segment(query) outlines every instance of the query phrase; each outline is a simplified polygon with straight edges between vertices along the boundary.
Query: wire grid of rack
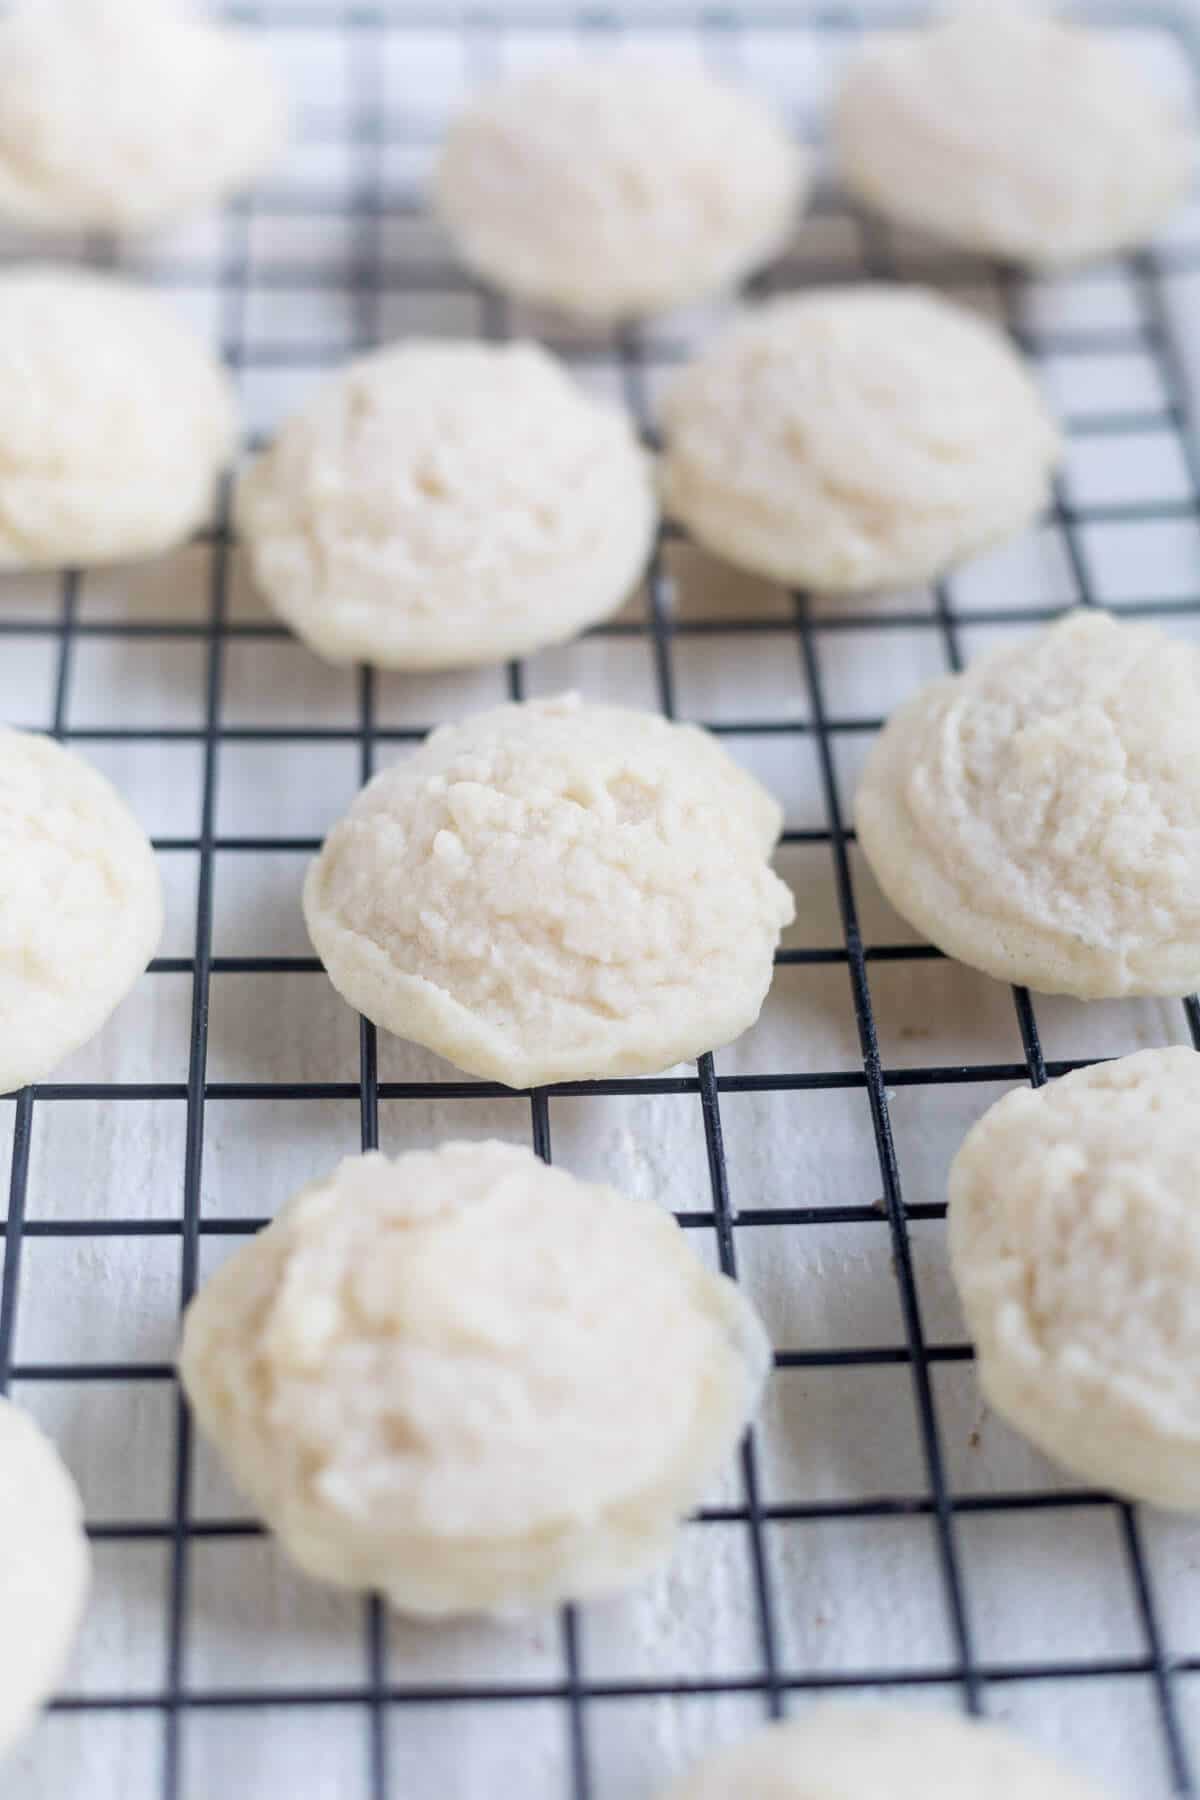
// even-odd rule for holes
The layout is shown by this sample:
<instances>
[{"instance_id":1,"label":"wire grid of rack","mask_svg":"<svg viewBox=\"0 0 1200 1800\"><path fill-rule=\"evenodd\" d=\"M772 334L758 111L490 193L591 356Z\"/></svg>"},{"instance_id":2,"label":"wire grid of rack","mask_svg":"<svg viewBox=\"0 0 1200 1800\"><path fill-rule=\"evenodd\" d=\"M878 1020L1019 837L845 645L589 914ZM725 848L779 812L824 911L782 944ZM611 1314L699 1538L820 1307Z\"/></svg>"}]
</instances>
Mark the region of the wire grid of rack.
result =
<instances>
[{"instance_id":1,"label":"wire grid of rack","mask_svg":"<svg viewBox=\"0 0 1200 1800\"><path fill-rule=\"evenodd\" d=\"M1200 223L1071 287L1074 301L1129 307L1126 321L1061 325L1056 298L855 219L823 189L808 262L798 253L753 283L755 293L831 278L923 276L987 296L1024 345L1086 398L1107 358L1119 392L1098 406L1059 395L1074 455L1041 535L1057 571L1042 590L1026 563L997 565L1000 599L950 581L925 594L831 606L757 589L687 610L680 541L665 532L642 597L583 641L601 655L595 687L709 723L746 760L809 768L813 814L791 809L781 859L802 890L799 925L778 956L788 1028L654 1080L578 1083L518 1097L383 1041L363 1022L352 1048L304 944L246 948L256 918L273 931L278 891L230 886L223 926L226 871L288 866L291 886L320 829L285 830L310 779L306 752L338 752L337 800L476 691L374 675L346 676L334 713L308 671L279 723L285 633L245 599L225 494L212 528L165 570L6 583L0 595L0 699L13 722L50 730L123 777L152 824L180 926L141 989L175 990L173 1024L123 1008L99 1052L0 1105L0 1154L8 1157L0 1385L46 1418L81 1477L100 1574L92 1644L4 1781L6 1794L181 1799L219 1792L370 1797L519 1792L530 1800L637 1800L705 1746L827 1690L869 1691L1004 1714L1149 1796L1194 1793L1189 1737L1200 1630L1188 1632L1198 1540L1068 1482L1007 1439L975 1479L969 1461L994 1427L942 1385L970 1362L926 1259L944 1211L935 1174L994 1091L1165 1037L1200 1043L1198 1005L1090 1010L1083 1044L1079 1008L1011 995L1012 1055L980 1054L997 1019L994 990L910 938L872 892L849 826L853 763L887 706L854 705L860 668L891 672L900 691L999 634L1096 599L1187 631L1200 623L1200 470L1188 432L1186 343L1173 286L1200 269ZM203 1463L162 1338L137 1336L158 1297L170 1328L212 1251L232 1249L296 1180L346 1150L477 1130L474 1120L634 1186L683 1166L681 1219L729 1274L758 1270L789 1400L744 1447L736 1480L685 1531L690 1549L648 1616L567 1608L552 1627L413 1633L367 1604L296 1598L270 1547ZM524 315L418 244L422 206L411 185L438 131L415 71L454 61L465 84L554 40L665 42L786 87L799 67L827 72L865 22L848 6L780 18L738 11L483 16L278 2L236 16L305 51L316 98L300 107L302 163L221 220L217 235L130 256L135 272L203 305L249 404L254 438L320 370L402 328L538 333L632 408L652 442L655 382L689 347L679 322L596 338ZM857 1281L865 1265L836 1246L870 1241L891 1292L848 1314L804 1284L804 1245L833 1245L808 1279ZM789 1494L785 1471L830 1456L821 1429L887 1450ZM70 1324L75 1282L105 1318L129 1311L136 1341L119 1356ZM233 1627L202 1650L211 1556L240 1549L260 1560L217 1586ZM1130 6L1105 18L1150 32L1195 73L1194 44L1179 19ZM563 684L554 656L496 673L496 699ZM851 1033L825 1052L802 1035L835 983ZM998 1589L1047 1619L1035 1647L1005 1644ZM826 1305L829 1342L790 1341L788 1307ZM1115 453L1132 486L1095 499L1095 452ZM316 1676L283 1645L296 1632L335 1654ZM590 1141L584 1117L606 1104L635 1123ZM987 1593L976 1527L1005 1532ZM820 1634L860 1609L864 1629L830 1654ZM227 803L259 780L267 799L250 823ZM847 1547L781 1553L831 1529L856 1533ZM314 1073L327 1033L355 1066ZM165 705L186 659L194 711ZM924 1534L927 1556L888 1546L895 1527ZM1103 536L1133 532L1116 554L1123 576L1105 568ZM135 1476L161 1456L160 1505ZM1120 1589L1124 1636L1094 1597ZM899 1127L906 1102L955 1099ZM246 1014L278 1022L269 1057ZM958 1037L939 1037L941 1003L959 1007ZM121 717L102 716L105 679L117 680ZM123 1050L145 1016L149 1040L130 1064ZM305 1130L327 1104L336 1110L327 1138ZM293 327L295 297L314 303L316 323ZM248 980L237 1015L217 991ZM815 1590L829 1615L795 1620ZM335 333L321 326L329 293L341 308ZM701 1590L717 1577L730 1592L710 1607Z\"/></svg>"}]
</instances>

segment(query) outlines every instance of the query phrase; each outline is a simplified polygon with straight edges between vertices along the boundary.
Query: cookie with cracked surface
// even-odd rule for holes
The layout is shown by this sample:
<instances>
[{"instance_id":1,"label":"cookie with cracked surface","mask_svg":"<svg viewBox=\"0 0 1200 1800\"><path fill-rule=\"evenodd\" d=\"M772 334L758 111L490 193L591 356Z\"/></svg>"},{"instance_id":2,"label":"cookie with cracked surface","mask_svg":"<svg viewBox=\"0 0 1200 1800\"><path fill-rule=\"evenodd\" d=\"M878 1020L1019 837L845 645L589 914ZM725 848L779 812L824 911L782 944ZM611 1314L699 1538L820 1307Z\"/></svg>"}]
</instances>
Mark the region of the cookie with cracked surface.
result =
<instances>
[{"instance_id":1,"label":"cookie with cracked surface","mask_svg":"<svg viewBox=\"0 0 1200 1800\"><path fill-rule=\"evenodd\" d=\"M238 1482L295 1560L312 1575L347 1587L380 1589L398 1609L423 1616L521 1612L617 1590L650 1573L668 1556L678 1524L733 1449L757 1403L771 1355L755 1310L731 1280L707 1271L665 1209L577 1179L514 1144L452 1143L389 1160L375 1153L350 1158L288 1202L270 1225L207 1281L187 1312L180 1368L193 1407Z\"/></svg>"},{"instance_id":2,"label":"cookie with cracked surface","mask_svg":"<svg viewBox=\"0 0 1200 1800\"><path fill-rule=\"evenodd\" d=\"M0 21L0 216L43 230L141 232L173 223L249 185L283 147L286 111L278 84L252 36L194 17L179 0L24 0Z\"/></svg>"},{"instance_id":3,"label":"cookie with cracked surface","mask_svg":"<svg viewBox=\"0 0 1200 1800\"><path fill-rule=\"evenodd\" d=\"M75 1483L52 1444L27 1414L0 1396L0 1612L0 1756L29 1726L37 1709L50 1695L62 1672L81 1617L90 1577L90 1557L83 1525L83 1509Z\"/></svg>"},{"instance_id":4,"label":"cookie with cracked surface","mask_svg":"<svg viewBox=\"0 0 1200 1800\"><path fill-rule=\"evenodd\" d=\"M967 1135L950 1172L949 1234L952 1268L976 1352L979 1384L993 1408L1049 1456L1081 1478L1166 1507L1200 1512L1200 1205L1195 1191L1200 1144L1200 1055L1187 1047L1147 1050L1065 1075L1040 1088L1014 1090L990 1108Z\"/></svg>"},{"instance_id":5,"label":"cookie with cracked surface","mask_svg":"<svg viewBox=\"0 0 1200 1800\"><path fill-rule=\"evenodd\" d=\"M495 709L433 733L415 755L374 778L328 838L305 883L304 908L310 936L338 992L379 1025L425 1045L472 1074L516 1086L658 1071L728 1042L755 1021L770 983L778 934L793 915L792 896L768 865L782 818L773 799L703 731L626 709L589 704L570 696Z\"/></svg>"},{"instance_id":6,"label":"cookie with cracked surface","mask_svg":"<svg viewBox=\"0 0 1200 1800\"><path fill-rule=\"evenodd\" d=\"M974 663L962 674L931 682L894 713L869 755L854 803L859 842L884 892L900 913L948 954L1002 980L1085 999L1137 995L1185 995L1200 982L1200 651L1148 625L1120 622L1101 612L1083 611Z\"/></svg>"},{"instance_id":7,"label":"cookie with cracked surface","mask_svg":"<svg viewBox=\"0 0 1200 1800\"><path fill-rule=\"evenodd\" d=\"M67 1054L92 1038L141 974L157 948L163 925L162 887L151 845L111 784L80 757L44 737L0 728L0 1094L46 1077Z\"/></svg>"},{"instance_id":8,"label":"cookie with cracked surface","mask_svg":"<svg viewBox=\"0 0 1200 1800\"><path fill-rule=\"evenodd\" d=\"M664 399L663 504L700 544L736 565L789 585L841 592L916 584L1026 526L1045 502L1060 449L1058 432L1025 366L1000 331L976 315L921 289L873 284L814 290L755 307L674 379Z\"/></svg>"},{"instance_id":9,"label":"cookie with cracked surface","mask_svg":"<svg viewBox=\"0 0 1200 1800\"><path fill-rule=\"evenodd\" d=\"M24 265L0 273L0 470L0 570L92 565L151 557L180 543L212 513L218 476L234 446L235 410L232 387L217 361L164 300L131 282L64 267Z\"/></svg>"},{"instance_id":10,"label":"cookie with cracked surface","mask_svg":"<svg viewBox=\"0 0 1200 1800\"><path fill-rule=\"evenodd\" d=\"M936 1712L878 1705L825 1703L718 1751L660 1795L660 1800L802 1800L964 1800L1007 1800L1016 1793L1024 1800L1105 1800L1098 1790L995 1725Z\"/></svg>"},{"instance_id":11,"label":"cookie with cracked surface","mask_svg":"<svg viewBox=\"0 0 1200 1800\"><path fill-rule=\"evenodd\" d=\"M271 605L316 653L335 663L363 661L394 669L449 668L506 660L563 640L616 611L631 594L649 559L658 514L650 464L624 414L583 392L562 363L538 346L412 339L362 358L322 385L240 482L236 511L259 584Z\"/></svg>"},{"instance_id":12,"label":"cookie with cracked surface","mask_svg":"<svg viewBox=\"0 0 1200 1800\"><path fill-rule=\"evenodd\" d=\"M452 125L436 169L436 204L467 265L485 279L526 300L549 303L599 325L677 307L728 287L769 259L785 242L807 192L810 160L757 98L697 68L656 60L593 59L545 68L504 81L478 95Z\"/></svg>"},{"instance_id":13,"label":"cookie with cracked surface","mask_svg":"<svg viewBox=\"0 0 1200 1800\"><path fill-rule=\"evenodd\" d=\"M1196 154L1196 134L1119 49L1114 36L1040 14L1036 8L979 1L927 27L875 34L849 63L835 107L835 146L842 176L852 191L890 217L973 251L1051 270L1144 242L1186 195Z\"/></svg>"}]
</instances>

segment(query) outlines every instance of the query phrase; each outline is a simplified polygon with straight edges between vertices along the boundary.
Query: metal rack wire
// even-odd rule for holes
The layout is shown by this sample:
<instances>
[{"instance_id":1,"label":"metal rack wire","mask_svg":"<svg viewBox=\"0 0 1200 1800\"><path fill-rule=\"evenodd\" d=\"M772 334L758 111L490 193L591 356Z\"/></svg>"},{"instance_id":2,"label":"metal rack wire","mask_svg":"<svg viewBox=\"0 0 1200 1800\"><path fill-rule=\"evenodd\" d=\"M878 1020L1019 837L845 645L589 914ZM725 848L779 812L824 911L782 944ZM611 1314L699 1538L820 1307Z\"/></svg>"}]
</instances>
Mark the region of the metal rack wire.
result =
<instances>
[{"instance_id":1,"label":"metal rack wire","mask_svg":"<svg viewBox=\"0 0 1200 1800\"><path fill-rule=\"evenodd\" d=\"M825 612L796 595L790 621L747 615L694 620L675 616L662 543L649 570L644 617L601 625L592 635L647 643L661 710L679 716L675 652L685 638L786 630L808 714L711 722L722 734L806 739L815 752L825 823L788 831L785 842L829 850L842 942L781 950L781 965L843 967L849 980L861 1058L855 1067L720 1073L707 1055L692 1075L565 1085L528 1095L531 1143L549 1158L556 1103L584 1096L691 1096L698 1106L712 1205L680 1214L685 1228L714 1231L720 1267L737 1275L737 1225L800 1233L815 1224L873 1225L889 1235L904 1332L903 1344L779 1351L781 1370L894 1365L910 1373L924 1490L780 1504L765 1497L753 1439L743 1448L737 1501L704 1509L700 1522L743 1528L748 1541L758 1668L738 1677L602 1680L588 1677L574 1608L561 1615L561 1677L552 1681L405 1682L389 1674L386 1626L377 1600L363 1607L361 1681L332 1687L199 1686L189 1675L187 1624L197 1544L258 1533L253 1522L192 1515L193 1438L186 1408L174 1399L171 1503L165 1520L115 1519L90 1526L96 1543L161 1543L169 1555L168 1613L161 1681L134 1692L63 1693L53 1704L59 1713L143 1712L162 1719L159 1775L148 1796L184 1797L183 1747L190 1720L207 1709L339 1707L362 1710L362 1791L376 1800L413 1791L396 1783L391 1733L409 1705L551 1701L561 1706L570 1800L600 1800L590 1747L596 1707L623 1697L747 1694L775 1717L793 1696L830 1688L917 1688L954 1682L966 1708L983 1711L1005 1683L1137 1678L1153 1685L1163 1792L1196 1793L1177 1694L1200 1660L1168 1654L1137 1512L1089 1490L956 1493L948 1476L933 1375L939 1363L968 1360L969 1347L928 1341L909 1226L944 1214L939 1201L906 1201L891 1119L894 1092L904 1087L1028 1080L1038 1084L1078 1063L1044 1055L1034 1000L1022 989L1013 993L1021 1061L886 1067L872 1004L872 970L883 963L937 959L928 946L864 941L837 742L876 730L879 719L840 715L827 696L826 657L830 634L915 628L936 633L948 668L960 667L965 626L1026 626L1057 607L959 610L951 583L938 586L932 609ZM22 1361L15 1357L24 1249L41 1237L176 1237L181 1244L181 1303L194 1292L204 1237L252 1232L262 1219L205 1216L201 1196L210 1101L357 1101L362 1147L380 1144L380 1102L438 1099L472 1102L508 1094L492 1083L382 1079L374 1027L361 1023L357 1081L211 1080L208 1065L211 981L215 975L313 974L312 957L215 954L213 929L216 858L316 851L317 838L221 833L217 801L227 745L353 744L364 781L382 747L421 738L426 726L381 724L375 675L357 674L357 723L343 727L229 724L222 715L227 654L240 640L286 638L282 628L230 616L232 542L227 492L206 543L209 560L207 619L99 620L81 617L79 573L64 574L56 618L0 612L0 648L22 637L53 638L57 665L48 730L66 742L193 743L203 758L198 832L157 838L160 853L194 855L199 869L192 953L158 958L151 973L187 976L191 985L187 1079L134 1083L46 1082L15 1097L0 1309L0 1390L55 1382L172 1384L169 1363ZM322 195L290 189L230 208L217 269L178 260L154 271L164 286L214 279L221 299L220 339L234 374L295 363L314 371L380 339L384 292L461 291L479 296L484 333L501 338L512 330L509 307L448 266L388 260L383 218L417 204L391 194L384 173L388 145L424 142L422 131L388 112L380 76L386 41L447 26L442 11L275 5L236 15L283 32L321 25L340 34L354 107L342 131L355 164L351 190L335 207L353 229L353 265L353 343L250 343L246 326L249 295L329 279L322 265L258 266L250 242L255 209L276 206L319 222L332 210ZM776 1524L903 1516L931 1520L952 1656L946 1664L833 1672L792 1667L783 1652L767 1537ZM988 1660L977 1651L959 1528L966 1515L1115 1507L1142 1640L1137 1655L1056 1661ZM27 1199L35 1117L50 1107L114 1108L131 1101L178 1101L187 1111L180 1208L174 1217L89 1219L84 1196L74 1218L29 1217ZM1200 269L1200 241L1127 259L1143 314L1136 331L1072 330L1031 339L1020 323L1018 280L994 270L1015 333L1026 346L1065 355L1143 352L1154 360L1169 402L1163 410L1129 409L1067 420L1070 434L1121 437L1151 430L1173 434L1187 458L1187 496L1087 507L1058 492L1052 509L1079 602L1094 604L1094 582L1081 534L1090 523L1200 517L1200 466L1190 431L1185 370L1162 289L1167 272ZM883 1203L759 1205L756 1194L734 1191L723 1139L722 1100L737 1093L813 1094L837 1089L862 1092L868 1107ZM71 726L72 678L79 646L92 638L196 641L205 655L203 722L193 727ZM711 58L728 65L756 24L842 42L864 23L851 7L833 6L786 21L742 9L665 18L662 30L698 35ZM651 371L684 352L660 335L629 328L603 344L572 340L559 346L579 364L601 355L617 372L628 403L652 439ZM491 67L509 30L562 29L563 17L471 15L462 25L475 71ZM1130 600L1123 613L1200 618L1200 594ZM895 273L884 233L859 220L867 273ZM1133 6L1107 14L1116 23L1152 24L1195 49L1180 21ZM644 13L582 14L565 22L586 33L636 28ZM1187 1031L1200 1049L1200 1004L1184 1002ZM526 670L517 662L506 673L511 697L525 693ZM787 268L761 278L758 291L791 284Z\"/></svg>"}]
</instances>

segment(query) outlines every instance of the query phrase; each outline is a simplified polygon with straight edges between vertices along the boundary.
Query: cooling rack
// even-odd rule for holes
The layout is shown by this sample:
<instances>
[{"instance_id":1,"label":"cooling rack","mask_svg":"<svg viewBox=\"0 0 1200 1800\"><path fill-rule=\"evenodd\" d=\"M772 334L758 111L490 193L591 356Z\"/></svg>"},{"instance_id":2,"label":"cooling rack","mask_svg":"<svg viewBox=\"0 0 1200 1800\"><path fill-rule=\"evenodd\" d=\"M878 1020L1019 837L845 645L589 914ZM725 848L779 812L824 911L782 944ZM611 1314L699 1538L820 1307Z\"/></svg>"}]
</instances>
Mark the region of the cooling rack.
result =
<instances>
[{"instance_id":1,"label":"cooling rack","mask_svg":"<svg viewBox=\"0 0 1200 1800\"><path fill-rule=\"evenodd\" d=\"M643 1800L706 1747L834 1690L993 1713L1141 1800L1192 1793L1200 1647L1200 1532L1077 1488L980 1410L941 1247L945 1168L966 1127L1003 1088L1153 1042L1200 1040L1197 1002L1081 1006L1004 990L917 943L873 887L850 828L854 776L882 715L921 680L1073 604L1105 604L1193 636L1200 627L1200 475L1187 418L1200 211L1190 209L1153 248L1058 283L1026 282L854 216L825 182L805 229L754 291L894 275L933 282L1003 319L1039 367L1067 427L1068 462L1049 514L1028 537L929 590L829 606L730 575L665 532L642 595L576 645L500 669L432 680L326 670L274 625L249 590L224 494L211 528L177 555L138 569L0 583L0 704L7 719L74 743L119 782L155 837L170 901L164 953L103 1035L46 1083L0 1102L0 1185L6 1197L0 1383L53 1431L81 1483L97 1567L93 1605L63 1691L2 1777L5 1796L390 1800ZM419 1629L292 1577L194 1438L170 1361L180 1302L293 1188L347 1150L494 1133L671 1204L706 1255L751 1286L778 1347L771 1397L736 1470L689 1525L670 1573L629 1599L511 1626ZM321 976L298 923L302 866L357 785L447 715L568 684L708 723L785 801L788 826L778 860L801 902L761 1024L735 1047L658 1079L577 1083L524 1095L475 1081L351 1018ZM121 266L160 287L223 348L257 442L324 368L404 331L540 336L635 414L651 442L661 380L722 318L716 307L615 334L586 334L503 300L462 275L422 209L419 187L444 118L471 84L494 70L573 50L673 49L760 84L812 138L838 62L871 19L850 8L471 13L267 0L235 15L263 32L296 96L297 144L272 185L215 220L135 252L83 241L70 254ZM1184 94L1198 65L1187 21L1132 4L1100 15Z\"/></svg>"}]
</instances>

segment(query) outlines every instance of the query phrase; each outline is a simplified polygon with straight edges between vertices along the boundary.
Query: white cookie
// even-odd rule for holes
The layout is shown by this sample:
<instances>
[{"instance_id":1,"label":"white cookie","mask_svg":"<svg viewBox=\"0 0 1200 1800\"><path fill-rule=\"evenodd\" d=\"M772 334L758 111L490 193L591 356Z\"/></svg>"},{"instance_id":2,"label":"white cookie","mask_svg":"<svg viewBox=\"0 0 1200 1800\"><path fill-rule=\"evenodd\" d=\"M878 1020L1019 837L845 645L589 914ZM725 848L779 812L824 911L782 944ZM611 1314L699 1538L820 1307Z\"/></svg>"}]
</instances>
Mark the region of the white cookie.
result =
<instances>
[{"instance_id":1,"label":"white cookie","mask_svg":"<svg viewBox=\"0 0 1200 1800\"><path fill-rule=\"evenodd\" d=\"M41 229L133 231L160 226L212 203L252 181L283 145L284 108L277 84L249 36L190 17L178 0L25 0L0 23L0 215Z\"/></svg>"},{"instance_id":2,"label":"white cookie","mask_svg":"<svg viewBox=\"0 0 1200 1800\"><path fill-rule=\"evenodd\" d=\"M786 1723L773 1725L710 1756L698 1769L673 1784L660 1800L1103 1800L1098 1790L994 1725L940 1712L869 1704L828 1703L811 1706Z\"/></svg>"},{"instance_id":3,"label":"white cookie","mask_svg":"<svg viewBox=\"0 0 1200 1800\"><path fill-rule=\"evenodd\" d=\"M208 1281L187 1312L180 1369L193 1407L239 1484L297 1562L312 1575L346 1586L379 1588L402 1611L432 1616L522 1610L611 1591L650 1573L669 1553L676 1527L732 1452L758 1400L771 1356L758 1316L733 1282L707 1271L667 1212L545 1166L528 1149L492 1142L452 1143L388 1160L376 1153L348 1159L291 1200L268 1227Z\"/></svg>"},{"instance_id":4,"label":"white cookie","mask_svg":"<svg viewBox=\"0 0 1200 1800\"><path fill-rule=\"evenodd\" d=\"M770 983L778 933L794 914L791 895L766 862L781 825L776 804L705 733L660 718L567 697L496 709L433 733L417 753L371 781L327 840L306 881L303 906L311 939L339 993L376 1023L434 1050L470 1073L518 1087L565 1080L655 1072L728 1042L755 1021Z\"/></svg>"},{"instance_id":5,"label":"white cookie","mask_svg":"<svg viewBox=\"0 0 1200 1800\"><path fill-rule=\"evenodd\" d=\"M652 545L657 513L650 464L623 413L587 395L553 356L535 346L413 340L360 359L325 384L240 482L238 515L261 587L274 608L316 652L334 662L365 661L393 668L455 667L515 657L565 639L621 607L644 570Z\"/></svg>"},{"instance_id":6,"label":"white cookie","mask_svg":"<svg viewBox=\"0 0 1200 1800\"><path fill-rule=\"evenodd\" d=\"M923 290L875 285L815 290L754 309L674 379L664 401L663 504L700 543L736 565L789 584L836 591L915 584L1026 525L1044 504L1060 446L1057 432L1023 363L998 331L982 319Z\"/></svg>"},{"instance_id":7,"label":"white cookie","mask_svg":"<svg viewBox=\"0 0 1200 1800\"><path fill-rule=\"evenodd\" d=\"M90 1577L90 1561L79 1494L56 1450L28 1415L0 1396L0 1634L0 1755L4 1754L32 1721L34 1713L58 1684L81 1617Z\"/></svg>"},{"instance_id":8,"label":"white cookie","mask_svg":"<svg viewBox=\"0 0 1200 1800\"><path fill-rule=\"evenodd\" d=\"M1104 613L1082 611L975 663L963 675L932 681L895 713L871 750L855 799L858 840L884 892L902 915L947 953L1002 980L1083 998L1187 994L1200 983L1200 651L1149 626L1120 623Z\"/></svg>"},{"instance_id":9,"label":"white cookie","mask_svg":"<svg viewBox=\"0 0 1200 1800\"><path fill-rule=\"evenodd\" d=\"M0 274L0 452L0 570L103 563L151 556L183 540L212 510L216 478L235 441L232 389L218 364L164 302L130 283L79 271L27 266Z\"/></svg>"},{"instance_id":10,"label":"white cookie","mask_svg":"<svg viewBox=\"0 0 1200 1800\"><path fill-rule=\"evenodd\" d=\"M82 759L44 737L0 729L0 1094L45 1077L68 1054L94 1035L145 969L157 947L164 922L161 884L151 845L110 783Z\"/></svg>"},{"instance_id":11,"label":"white cookie","mask_svg":"<svg viewBox=\"0 0 1200 1800\"><path fill-rule=\"evenodd\" d=\"M499 84L476 98L451 127L435 177L437 207L469 267L504 290L531 301L551 303L595 322L612 322L684 304L729 286L769 259L786 239L808 189L808 158L757 100L695 68L650 62L594 60L544 68Z\"/></svg>"},{"instance_id":12,"label":"white cookie","mask_svg":"<svg viewBox=\"0 0 1200 1800\"><path fill-rule=\"evenodd\" d=\"M1068 1074L1039 1089L1016 1089L991 1107L965 1138L950 1174L949 1239L953 1271L976 1352L979 1384L994 1409L1056 1461L1086 1480L1168 1507L1200 1512L1200 1202L1195 1181L1200 1159L1200 1054L1178 1047L1148 1050Z\"/></svg>"},{"instance_id":13,"label":"white cookie","mask_svg":"<svg viewBox=\"0 0 1200 1800\"><path fill-rule=\"evenodd\" d=\"M995 0L979 3L929 27L876 35L851 60L836 107L835 141L843 178L852 190L885 214L970 249L1045 268L1072 263L1144 241L1182 198L1191 182L1195 136L1106 36Z\"/></svg>"}]
</instances>

